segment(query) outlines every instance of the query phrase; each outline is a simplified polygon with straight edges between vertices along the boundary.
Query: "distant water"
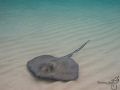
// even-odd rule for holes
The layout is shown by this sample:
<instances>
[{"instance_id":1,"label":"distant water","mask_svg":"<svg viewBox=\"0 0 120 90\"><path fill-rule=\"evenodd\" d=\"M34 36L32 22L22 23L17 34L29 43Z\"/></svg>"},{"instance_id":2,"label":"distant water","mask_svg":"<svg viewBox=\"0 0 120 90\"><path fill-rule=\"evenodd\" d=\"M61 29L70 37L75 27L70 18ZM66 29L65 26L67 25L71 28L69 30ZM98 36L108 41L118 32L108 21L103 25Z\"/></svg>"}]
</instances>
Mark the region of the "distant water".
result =
<instances>
[{"instance_id":1,"label":"distant water","mask_svg":"<svg viewBox=\"0 0 120 90\"><path fill-rule=\"evenodd\" d=\"M105 82L111 81L111 80L120 75L120 69L119 71L120 65L120 0L0 0L0 90L111 90L111 85L105 85L97 84L98 81ZM72 58L78 63L79 67L79 77L77 80L70 82L51 81L42 79L38 79L33 76L28 70L26 66L27 62L33 58L40 55L52 55L56 57L60 57L67 54L72 52L79 47L89 40L91 40L81 51L75 54ZM120 90L120 85L117 85L117 90Z\"/></svg>"},{"instance_id":2,"label":"distant water","mask_svg":"<svg viewBox=\"0 0 120 90\"><path fill-rule=\"evenodd\" d=\"M23 33L27 33L31 31L31 30L35 31L46 30L53 30L54 28L54 27L58 26L58 28L64 28L65 31L68 27L69 29L69 25L75 27L76 27L77 24L80 27L93 26L98 23L96 22L101 22L110 27L112 25L118 25L120 13L120 1L118 0L0 0L0 33L3 37L5 34L6 36L10 35L14 35ZM113 20L112 22L110 21Z\"/></svg>"}]
</instances>

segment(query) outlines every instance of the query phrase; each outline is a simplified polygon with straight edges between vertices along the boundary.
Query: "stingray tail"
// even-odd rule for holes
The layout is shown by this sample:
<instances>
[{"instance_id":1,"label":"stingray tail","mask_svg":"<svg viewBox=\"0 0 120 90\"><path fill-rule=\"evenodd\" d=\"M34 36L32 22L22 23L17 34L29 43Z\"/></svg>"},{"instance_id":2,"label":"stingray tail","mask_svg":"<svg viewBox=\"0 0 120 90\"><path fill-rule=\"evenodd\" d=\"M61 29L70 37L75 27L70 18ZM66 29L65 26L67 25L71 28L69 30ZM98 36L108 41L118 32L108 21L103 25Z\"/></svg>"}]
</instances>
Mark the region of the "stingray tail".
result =
<instances>
[{"instance_id":1,"label":"stingray tail","mask_svg":"<svg viewBox=\"0 0 120 90\"><path fill-rule=\"evenodd\" d=\"M71 53L65 56L70 57L75 53L81 50L90 40L89 40L79 48L74 51Z\"/></svg>"}]
</instances>

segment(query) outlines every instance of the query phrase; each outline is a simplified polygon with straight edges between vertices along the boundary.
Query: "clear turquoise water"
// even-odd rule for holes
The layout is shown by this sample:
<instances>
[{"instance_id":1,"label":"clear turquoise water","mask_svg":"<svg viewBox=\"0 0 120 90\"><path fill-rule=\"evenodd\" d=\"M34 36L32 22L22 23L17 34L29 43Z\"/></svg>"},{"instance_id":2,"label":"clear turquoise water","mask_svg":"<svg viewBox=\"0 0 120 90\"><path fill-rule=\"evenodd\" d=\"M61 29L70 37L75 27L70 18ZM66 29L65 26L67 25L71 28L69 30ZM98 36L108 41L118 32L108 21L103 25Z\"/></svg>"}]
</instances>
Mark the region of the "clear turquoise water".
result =
<instances>
[{"instance_id":1,"label":"clear turquoise water","mask_svg":"<svg viewBox=\"0 0 120 90\"><path fill-rule=\"evenodd\" d=\"M53 28L54 26L55 25L63 27L65 30L67 27L67 25L74 25L75 28L77 23L79 26L91 26L91 24L93 25L95 20L98 21L96 24L100 22L99 21L104 23L109 26L117 24L120 20L120 1L118 0L65 0L22 0L0 0L0 34L3 35L18 34L24 32L24 33L28 33L30 30L27 29L33 29L35 30L39 28L39 30L43 30L50 25L52 25ZM64 28L64 25L66 25L66 28Z\"/></svg>"}]
</instances>

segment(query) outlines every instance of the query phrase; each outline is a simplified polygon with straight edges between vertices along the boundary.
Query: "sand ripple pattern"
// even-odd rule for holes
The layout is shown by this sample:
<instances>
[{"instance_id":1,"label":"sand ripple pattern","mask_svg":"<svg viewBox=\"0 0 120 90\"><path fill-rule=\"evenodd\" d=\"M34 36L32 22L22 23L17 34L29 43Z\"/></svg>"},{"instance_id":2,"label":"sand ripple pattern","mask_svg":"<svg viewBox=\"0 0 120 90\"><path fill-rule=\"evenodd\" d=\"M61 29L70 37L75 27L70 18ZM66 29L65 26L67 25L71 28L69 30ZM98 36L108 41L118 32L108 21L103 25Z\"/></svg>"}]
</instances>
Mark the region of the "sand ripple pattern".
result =
<instances>
[{"instance_id":1,"label":"sand ripple pattern","mask_svg":"<svg viewBox=\"0 0 120 90\"><path fill-rule=\"evenodd\" d=\"M5 14L8 19L0 23L0 30L6 30L5 32L1 31L0 38L0 90L57 90L111 90L111 85L106 85L98 84L97 81L106 81L106 82L110 81L116 77L120 75L120 69L119 71L120 65L120 14L117 9L110 10L106 9L108 12L100 10L95 12L93 10L87 11L80 9L80 11L75 8L76 11L67 11L66 7L66 12L58 11L54 8L50 8L51 12L49 12L44 8L47 11L41 11L38 16L32 16L38 13L37 12L31 13L30 11L23 14L19 17L15 14L16 17L13 17L12 14ZM26 66L26 62L37 56L47 54L55 56L60 57L69 53L73 51L79 47L87 41L87 40L91 40L81 51L77 53L72 57L79 65L79 76L78 80L66 82L46 80L42 79L35 78L28 70ZM120 81L117 88L120 89ZM61 8L57 6L53 7Z\"/></svg>"}]
</instances>

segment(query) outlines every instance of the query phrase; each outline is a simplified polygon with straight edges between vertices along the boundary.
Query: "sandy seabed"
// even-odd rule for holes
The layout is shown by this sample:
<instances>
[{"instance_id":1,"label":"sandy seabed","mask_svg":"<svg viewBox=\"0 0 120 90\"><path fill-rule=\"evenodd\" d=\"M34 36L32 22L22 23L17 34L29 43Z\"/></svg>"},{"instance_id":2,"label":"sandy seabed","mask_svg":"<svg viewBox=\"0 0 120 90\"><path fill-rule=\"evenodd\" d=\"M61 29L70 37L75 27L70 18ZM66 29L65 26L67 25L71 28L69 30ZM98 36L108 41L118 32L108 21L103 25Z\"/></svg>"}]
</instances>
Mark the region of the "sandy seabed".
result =
<instances>
[{"instance_id":1,"label":"sandy seabed","mask_svg":"<svg viewBox=\"0 0 120 90\"><path fill-rule=\"evenodd\" d=\"M0 22L0 90L112 90L110 85L97 83L100 82L109 82L116 77L120 76L120 12L118 12L119 7L113 7L112 9L104 8L97 8L98 10L91 9L87 11L88 8L80 9L79 11L78 7L74 7L74 9L69 9L69 6L61 8L61 6L48 4L49 10L45 5L38 9L32 11L26 7L19 9L17 9L21 6L14 6L8 9L5 8L1 9L1 15L4 17L0 17L1 21ZM82 50L75 54L71 57L79 64L79 76L77 80L65 82L61 81L57 81L42 79L35 78L33 74L29 71L26 65L28 61L37 56L42 55L52 55L56 57L60 57L72 52L73 51L83 45L87 40L91 40ZM114 85L118 88L115 90L120 90L120 82ZM14 10L13 7L17 7Z\"/></svg>"}]
</instances>

